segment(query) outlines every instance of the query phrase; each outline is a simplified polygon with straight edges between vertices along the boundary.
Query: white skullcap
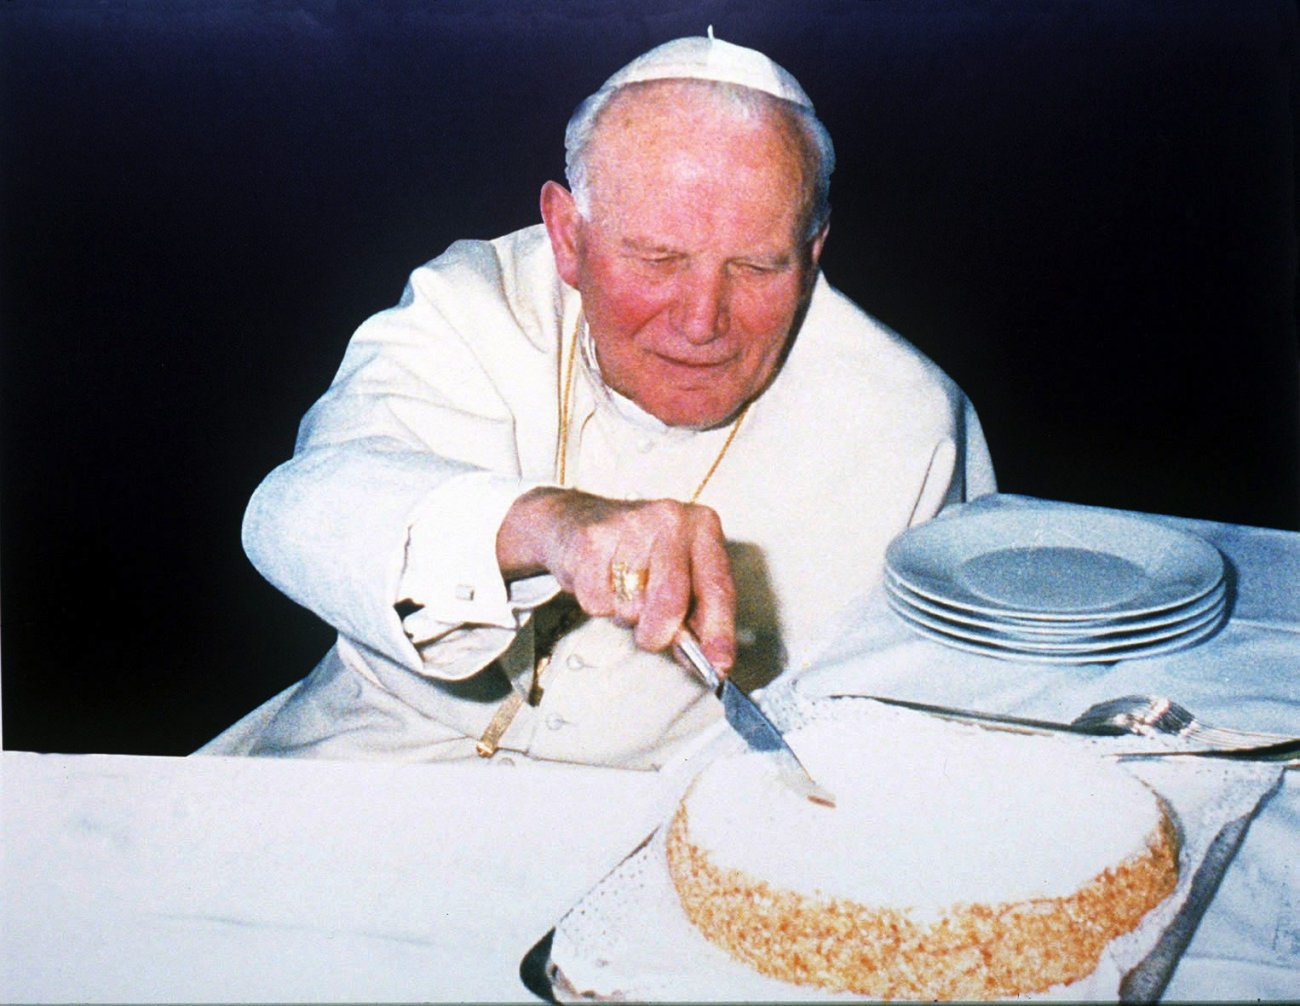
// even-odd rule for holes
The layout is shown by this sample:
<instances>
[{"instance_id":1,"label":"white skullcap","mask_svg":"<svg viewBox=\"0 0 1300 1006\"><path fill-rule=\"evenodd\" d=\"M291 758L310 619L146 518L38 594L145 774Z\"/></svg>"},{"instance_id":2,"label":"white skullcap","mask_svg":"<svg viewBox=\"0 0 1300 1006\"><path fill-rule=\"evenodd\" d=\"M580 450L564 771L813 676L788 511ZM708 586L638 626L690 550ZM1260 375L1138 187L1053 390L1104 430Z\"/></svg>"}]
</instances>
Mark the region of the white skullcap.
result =
<instances>
[{"instance_id":1,"label":"white skullcap","mask_svg":"<svg viewBox=\"0 0 1300 1006\"><path fill-rule=\"evenodd\" d=\"M711 25L708 36L684 37L664 43L638 57L610 77L602 87L602 91L640 82L669 79L695 79L725 82L765 92L811 110L814 106L805 91L790 73L762 53L714 38Z\"/></svg>"}]
</instances>

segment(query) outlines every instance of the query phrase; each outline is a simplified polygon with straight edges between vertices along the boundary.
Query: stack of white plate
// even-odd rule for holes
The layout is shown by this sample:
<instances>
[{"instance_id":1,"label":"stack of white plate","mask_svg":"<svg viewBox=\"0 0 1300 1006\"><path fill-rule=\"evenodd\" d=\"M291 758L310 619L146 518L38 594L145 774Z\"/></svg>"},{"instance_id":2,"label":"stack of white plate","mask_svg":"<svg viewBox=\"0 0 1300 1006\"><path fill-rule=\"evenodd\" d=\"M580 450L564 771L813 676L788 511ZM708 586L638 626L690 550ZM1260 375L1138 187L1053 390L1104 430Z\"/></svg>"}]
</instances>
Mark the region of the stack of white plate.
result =
<instances>
[{"instance_id":1,"label":"stack of white plate","mask_svg":"<svg viewBox=\"0 0 1300 1006\"><path fill-rule=\"evenodd\" d=\"M1216 549L1201 538L1146 519L1061 504L1010 510L963 511L905 531L887 549L885 583L890 606L916 632L955 647L1005 659L1063 663L1107 662L1149 656L1188 646L1213 634L1222 624L1226 601L1223 559Z\"/></svg>"}]
</instances>

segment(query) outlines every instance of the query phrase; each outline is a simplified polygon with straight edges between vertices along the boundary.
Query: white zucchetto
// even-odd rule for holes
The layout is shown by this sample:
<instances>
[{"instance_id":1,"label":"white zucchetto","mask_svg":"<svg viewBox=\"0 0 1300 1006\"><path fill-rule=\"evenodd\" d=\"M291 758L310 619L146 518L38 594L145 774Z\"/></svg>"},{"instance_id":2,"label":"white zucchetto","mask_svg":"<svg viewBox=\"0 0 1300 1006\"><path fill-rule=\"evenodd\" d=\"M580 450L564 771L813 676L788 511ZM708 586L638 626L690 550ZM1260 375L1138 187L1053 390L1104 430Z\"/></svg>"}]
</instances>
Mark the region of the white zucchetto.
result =
<instances>
[{"instance_id":1,"label":"white zucchetto","mask_svg":"<svg viewBox=\"0 0 1300 1006\"><path fill-rule=\"evenodd\" d=\"M611 76L602 86L602 91L640 82L682 78L726 82L765 92L811 110L813 106L809 97L793 75L761 52L714 38L710 27L708 36L684 37L664 43L638 57Z\"/></svg>"}]
</instances>

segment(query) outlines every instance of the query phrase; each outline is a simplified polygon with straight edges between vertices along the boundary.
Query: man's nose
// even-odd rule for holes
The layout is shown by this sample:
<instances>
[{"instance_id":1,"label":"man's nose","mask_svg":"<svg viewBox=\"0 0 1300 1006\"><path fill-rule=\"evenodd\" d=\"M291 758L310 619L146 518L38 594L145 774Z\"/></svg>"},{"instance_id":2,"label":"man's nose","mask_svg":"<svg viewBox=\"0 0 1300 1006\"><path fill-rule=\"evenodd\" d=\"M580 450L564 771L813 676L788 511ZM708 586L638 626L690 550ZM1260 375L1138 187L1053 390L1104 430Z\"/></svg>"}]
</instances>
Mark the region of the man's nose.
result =
<instances>
[{"instance_id":1,"label":"man's nose","mask_svg":"<svg viewBox=\"0 0 1300 1006\"><path fill-rule=\"evenodd\" d=\"M728 296L727 279L723 271L691 271L682 277L677 306L677 327L688 341L699 344L705 343L725 333L728 320Z\"/></svg>"}]
</instances>

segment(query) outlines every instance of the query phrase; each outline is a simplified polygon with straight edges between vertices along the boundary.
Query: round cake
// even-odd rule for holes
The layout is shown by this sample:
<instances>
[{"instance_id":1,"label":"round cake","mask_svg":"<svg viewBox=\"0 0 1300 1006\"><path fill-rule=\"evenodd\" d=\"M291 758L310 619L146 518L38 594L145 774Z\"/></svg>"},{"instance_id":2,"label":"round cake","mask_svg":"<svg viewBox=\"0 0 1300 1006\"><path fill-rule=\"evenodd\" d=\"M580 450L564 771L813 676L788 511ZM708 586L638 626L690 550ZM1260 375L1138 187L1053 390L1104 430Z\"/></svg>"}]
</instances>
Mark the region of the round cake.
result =
<instances>
[{"instance_id":1,"label":"round cake","mask_svg":"<svg viewBox=\"0 0 1300 1006\"><path fill-rule=\"evenodd\" d=\"M667 839L668 864L682 907L703 935L763 974L796 983L884 998L989 999L1036 992L1092 974L1108 941L1130 931L1176 887L1179 839L1169 810L1153 791L1118 764L1085 752L1077 742L958 726L931 717L907 715L885 722L858 717L819 720L787 735L790 743L814 778L837 797L834 809L815 804L782 786L764 755L748 754L715 761L694 780L672 820Z\"/></svg>"}]
</instances>

